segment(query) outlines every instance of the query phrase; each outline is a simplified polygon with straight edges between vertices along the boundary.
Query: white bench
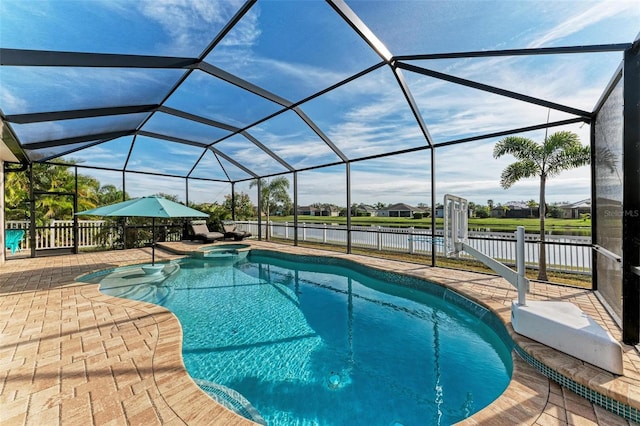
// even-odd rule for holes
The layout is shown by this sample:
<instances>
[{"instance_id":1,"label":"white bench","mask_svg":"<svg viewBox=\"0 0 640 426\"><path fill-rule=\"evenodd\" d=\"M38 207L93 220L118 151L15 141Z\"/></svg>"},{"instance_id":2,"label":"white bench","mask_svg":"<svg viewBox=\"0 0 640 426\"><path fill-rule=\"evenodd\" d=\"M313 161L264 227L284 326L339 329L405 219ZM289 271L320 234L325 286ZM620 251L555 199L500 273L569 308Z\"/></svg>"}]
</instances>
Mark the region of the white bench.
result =
<instances>
[{"instance_id":1,"label":"white bench","mask_svg":"<svg viewBox=\"0 0 640 426\"><path fill-rule=\"evenodd\" d=\"M512 326L517 333L618 375L623 375L622 347L608 332L574 304L567 302L541 301L527 301L527 305L518 305L517 301L513 301L511 312Z\"/></svg>"}]
</instances>

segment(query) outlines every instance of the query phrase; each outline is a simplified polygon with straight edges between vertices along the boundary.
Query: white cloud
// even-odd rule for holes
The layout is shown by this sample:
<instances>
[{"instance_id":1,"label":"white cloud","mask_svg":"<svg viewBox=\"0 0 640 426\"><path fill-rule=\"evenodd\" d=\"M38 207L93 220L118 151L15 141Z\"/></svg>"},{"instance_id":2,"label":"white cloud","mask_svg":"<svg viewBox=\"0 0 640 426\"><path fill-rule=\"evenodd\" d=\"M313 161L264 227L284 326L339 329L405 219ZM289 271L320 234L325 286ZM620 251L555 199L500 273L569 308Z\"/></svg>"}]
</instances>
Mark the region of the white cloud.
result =
<instances>
[{"instance_id":1,"label":"white cloud","mask_svg":"<svg viewBox=\"0 0 640 426\"><path fill-rule=\"evenodd\" d=\"M3 108L5 112L11 111L16 112L23 112L27 110L28 103L22 98L16 95L10 91L6 86L0 85L0 104Z\"/></svg>"},{"instance_id":2,"label":"white cloud","mask_svg":"<svg viewBox=\"0 0 640 426\"><path fill-rule=\"evenodd\" d=\"M112 149L107 149L101 145L97 145L83 151L80 155L81 159L81 163L90 166L99 166L106 167L104 166L119 168L123 167L127 156L127 152L123 150L116 151ZM64 157L72 159L78 154L72 153Z\"/></svg>"},{"instance_id":3,"label":"white cloud","mask_svg":"<svg viewBox=\"0 0 640 426\"><path fill-rule=\"evenodd\" d=\"M126 173L126 191L132 198L151 195L159 193L163 193L177 196L180 201L184 201L186 197L186 191L184 181L181 179L163 177L138 173Z\"/></svg>"},{"instance_id":4,"label":"white cloud","mask_svg":"<svg viewBox=\"0 0 640 426\"><path fill-rule=\"evenodd\" d=\"M277 155L296 168L300 169L339 160L338 158L322 139L317 135L293 112L286 112L248 130L250 135L257 139Z\"/></svg>"},{"instance_id":5,"label":"white cloud","mask_svg":"<svg viewBox=\"0 0 640 426\"><path fill-rule=\"evenodd\" d=\"M410 74L410 85L432 134L438 140L449 140L465 136L545 123L547 119L547 108L497 95L447 83L435 84L433 79ZM479 62L465 61L447 67L450 73L481 82L487 82L488 73L493 85L569 106L591 110L610 77L606 72L595 82L593 77L587 75L588 67L593 62L577 58L568 63L547 65L543 68L531 66L529 62L517 59L509 60L483 60ZM553 109L550 120L559 120L576 116Z\"/></svg>"},{"instance_id":6,"label":"white cloud","mask_svg":"<svg viewBox=\"0 0 640 426\"><path fill-rule=\"evenodd\" d=\"M411 86L420 104L425 106L422 111L432 134L445 139L543 123L547 120L548 109L498 96L455 86L437 80L425 79L413 82ZM362 80L326 95L339 105L342 97L354 105L334 123L323 127L333 141L348 140L356 148L349 152L353 157L390 150L389 141L379 140L381 135L390 134L403 135L399 139L421 138L412 116L399 121L396 115L399 108L407 108L403 98L399 97L395 80L376 77ZM492 158L493 142L475 142L461 145L458 156L448 156L446 150L437 150L436 157L438 186L437 197L449 192L471 196L475 201L484 203L488 198L504 202L514 199L538 199L538 180L523 181L506 191L499 186L500 171L513 160ZM430 189L430 175L423 179L415 178L416 171L429 170L429 151L422 151L403 158L387 158L387 164L378 166L378 172L352 172L352 201L357 202L428 202ZM502 79L531 89L542 98L552 98L555 93L572 91L576 84L585 83L585 78L581 72L570 67L557 69L561 77L547 85L542 75L527 69L525 65L514 61L507 67L497 67ZM343 205L345 201L341 191L326 192L327 185L332 188L344 188L344 174L340 172L334 174L321 174L321 179L300 184L300 203L327 202ZM590 192L588 167L580 179L569 181L564 174L549 186L548 196L551 202L587 198ZM573 96L577 105L586 105L585 98L590 100L600 91L592 86L582 86ZM589 139L589 125L565 127L579 133L586 143ZM569 114L553 111L550 120L568 119ZM537 140L544 138L544 130L526 135ZM484 67L478 66L469 73L480 73ZM407 176L397 170L408 170ZM361 163L353 163L354 170ZM391 175L384 170L394 170Z\"/></svg>"},{"instance_id":7,"label":"white cloud","mask_svg":"<svg viewBox=\"0 0 640 426\"><path fill-rule=\"evenodd\" d=\"M307 140L303 138L295 139L284 137L283 140L270 142L265 141L275 154L282 158L295 168L300 169L311 167L321 164L332 162L339 161L339 157L323 142L313 140Z\"/></svg>"},{"instance_id":8,"label":"white cloud","mask_svg":"<svg viewBox=\"0 0 640 426\"><path fill-rule=\"evenodd\" d=\"M505 167L515 161L514 157L507 156L496 159L492 158L493 144L487 142L480 144L471 143L447 147L437 151L436 159L437 187L438 200L446 193L451 193L467 198L471 201L478 203L485 204L487 199L492 199L497 202L504 202L512 200L526 200L539 198L539 178L525 179L516 183L510 188L506 190L500 186L500 176ZM548 181L546 193L549 202L562 201L575 201L590 197L591 190L590 181L590 168L587 166L566 171Z\"/></svg>"},{"instance_id":9,"label":"white cloud","mask_svg":"<svg viewBox=\"0 0 640 426\"><path fill-rule=\"evenodd\" d=\"M136 4L142 14L160 24L168 35L171 41L169 46L164 47L170 51L178 52L191 51L206 47L212 39L212 28L219 31L237 11L243 2L239 0L221 0L217 1L205 0L155 0L138 2ZM226 38L225 43L231 45L252 45L260 33L257 27L257 20L254 12L251 12L239 23L233 37Z\"/></svg>"},{"instance_id":10,"label":"white cloud","mask_svg":"<svg viewBox=\"0 0 640 426\"><path fill-rule=\"evenodd\" d=\"M528 47L534 48L552 45L556 41L576 33L588 27L615 16L628 13L637 15L639 6L638 1L628 1L613 0L597 2L594 6L546 31L529 43Z\"/></svg>"},{"instance_id":11,"label":"white cloud","mask_svg":"<svg viewBox=\"0 0 640 426\"><path fill-rule=\"evenodd\" d=\"M321 127L334 141L348 141L350 155L358 157L395 149L384 135L394 135L393 143L423 144L422 137L390 72L385 68L324 96L337 106L352 105L344 114L327 111L329 125ZM547 109L480 92L474 92L437 80L411 75L412 90L432 134L442 140L545 122ZM538 97L590 110L610 75L594 79L589 70L593 63L576 57L569 63L555 62L551 65L533 66L522 58L503 58L461 61L446 71L463 73L464 78L479 79L488 74L502 86ZM507 200L537 198L537 180L522 181L506 192L499 187L499 174L509 159L495 160L491 157L492 144L479 142L461 145L459 150L438 150L436 157L438 185L437 193L451 192L481 199ZM386 163L354 164L352 198L353 202L424 202L430 190L429 151L421 151L412 155L389 159ZM199 29L221 27L242 2L191 0L159 0L136 3L140 11L162 27L171 41L168 52L185 51L184 47L209 44L211 34ZM244 68L250 60L255 73L278 75L303 89L330 84L344 77L340 73L315 66L254 56L240 56L231 59L241 62ZM614 16L622 14L638 2L600 2L551 29L541 31L529 43L529 47L547 46ZM321 141L312 145L299 133L289 131L284 133L261 134L259 139L285 158L300 158L299 168L335 157ZM300 203L327 202L344 205L345 167L337 167L333 173L307 172L301 174ZM251 48L259 39L259 9L255 6L222 43L232 53ZM587 168L551 180L549 186L550 196L569 201L589 195L589 176ZM249 144L241 146L229 141L228 152L237 160L260 170L273 161ZM137 175L133 185L127 184L127 190L140 186L152 192L174 192L172 183L166 189L152 189L159 185L157 177ZM28 107L25 100L0 87L0 97L3 108L23 110ZM126 87L132 78L149 78L150 73L115 74L109 70L112 87ZM166 162L153 158L139 161L133 160L130 166L149 171L166 170ZM97 69L90 78L82 71L90 86L104 78ZM111 7L127 14L131 2L115 2ZM589 125L578 129L584 142L589 140ZM51 82L61 91L67 89L60 78ZM69 90L69 95L80 103L84 96ZM566 114L553 112L551 120L566 118ZM96 160L109 154L95 149ZM73 70L63 70L69 73L69 81L77 80ZM198 193L205 194L207 189L198 189Z\"/></svg>"},{"instance_id":12,"label":"white cloud","mask_svg":"<svg viewBox=\"0 0 640 426\"><path fill-rule=\"evenodd\" d=\"M251 58L251 66L255 73L261 74L260 80L265 76L269 76L278 75L293 86L300 88L311 88L326 87L348 77L348 73L338 73L327 68L323 67L318 67L302 63L292 62L287 62L258 56Z\"/></svg>"}]
</instances>

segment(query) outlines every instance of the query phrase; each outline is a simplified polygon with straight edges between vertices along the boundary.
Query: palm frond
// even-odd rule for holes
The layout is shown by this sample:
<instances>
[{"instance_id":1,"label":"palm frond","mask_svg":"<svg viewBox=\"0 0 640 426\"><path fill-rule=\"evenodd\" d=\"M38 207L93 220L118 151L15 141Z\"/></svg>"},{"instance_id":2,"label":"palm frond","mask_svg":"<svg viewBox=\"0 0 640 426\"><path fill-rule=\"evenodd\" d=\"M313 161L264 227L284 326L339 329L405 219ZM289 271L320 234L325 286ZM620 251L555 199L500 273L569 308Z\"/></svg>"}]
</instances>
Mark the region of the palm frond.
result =
<instances>
[{"instance_id":1,"label":"palm frond","mask_svg":"<svg viewBox=\"0 0 640 426\"><path fill-rule=\"evenodd\" d=\"M538 166L534 161L528 160L522 160L508 165L503 171L501 175L501 186L506 190L521 179L534 177L540 175L540 170Z\"/></svg>"},{"instance_id":2,"label":"palm frond","mask_svg":"<svg viewBox=\"0 0 640 426\"><path fill-rule=\"evenodd\" d=\"M590 163L591 151L589 146L583 146L576 134L571 132L562 131L552 134L545 142L545 150L548 154L546 162L546 173L550 177L557 175L562 171L583 166Z\"/></svg>"},{"instance_id":3,"label":"palm frond","mask_svg":"<svg viewBox=\"0 0 640 426\"><path fill-rule=\"evenodd\" d=\"M578 135L572 132L568 131L559 131L552 134L544 141L543 146L544 151L547 155L551 155L555 152L563 151L572 147L582 146Z\"/></svg>"},{"instance_id":4,"label":"palm frond","mask_svg":"<svg viewBox=\"0 0 640 426\"><path fill-rule=\"evenodd\" d=\"M498 158L504 155L509 154L520 160L529 159L539 163L541 149L540 145L528 138L516 136L510 136L501 140L495 145L493 153L494 158Z\"/></svg>"},{"instance_id":5,"label":"palm frond","mask_svg":"<svg viewBox=\"0 0 640 426\"><path fill-rule=\"evenodd\" d=\"M542 157L542 147L534 141L527 138L516 136L510 136L499 141L494 148L494 158L498 158L506 154L510 154L518 160L505 168L501 175L501 186L505 189L509 188L515 183L521 179L536 176L542 173L543 158Z\"/></svg>"}]
</instances>

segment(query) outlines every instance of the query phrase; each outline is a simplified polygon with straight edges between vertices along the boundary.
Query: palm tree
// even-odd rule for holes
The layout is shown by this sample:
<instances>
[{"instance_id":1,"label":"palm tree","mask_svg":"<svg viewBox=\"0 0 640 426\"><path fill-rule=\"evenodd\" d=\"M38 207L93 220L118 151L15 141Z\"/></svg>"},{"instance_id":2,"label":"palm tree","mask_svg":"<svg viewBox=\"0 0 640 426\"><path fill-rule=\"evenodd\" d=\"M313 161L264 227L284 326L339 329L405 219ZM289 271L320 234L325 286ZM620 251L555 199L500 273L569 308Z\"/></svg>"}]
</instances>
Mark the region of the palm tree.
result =
<instances>
[{"instance_id":1,"label":"palm tree","mask_svg":"<svg viewBox=\"0 0 640 426\"><path fill-rule=\"evenodd\" d=\"M233 198L231 194L225 195L225 200L223 206L228 212L230 215L234 209L235 211L235 217L241 220L245 220L253 216L255 210L250 198L249 194L243 192L234 194ZM235 203L235 206L232 204Z\"/></svg>"},{"instance_id":2,"label":"palm tree","mask_svg":"<svg viewBox=\"0 0 640 426\"><path fill-rule=\"evenodd\" d=\"M387 205L387 204L381 202L377 202L373 207L377 210L381 210L388 206Z\"/></svg>"},{"instance_id":3,"label":"palm tree","mask_svg":"<svg viewBox=\"0 0 640 426\"><path fill-rule=\"evenodd\" d=\"M532 199L527 202L527 206L530 208L530 217L534 217L533 214L533 208L537 207L538 205L538 203L534 200Z\"/></svg>"},{"instance_id":4,"label":"palm tree","mask_svg":"<svg viewBox=\"0 0 640 426\"><path fill-rule=\"evenodd\" d=\"M264 179L257 179L250 182L250 189L259 184L259 187L261 192L260 197L262 211L266 212L266 220L268 225L269 221L270 211L279 203L287 204L291 202L287 191L289 188L289 180L281 176L268 181ZM267 224L265 238L269 240L269 227Z\"/></svg>"},{"instance_id":5,"label":"palm tree","mask_svg":"<svg viewBox=\"0 0 640 426\"><path fill-rule=\"evenodd\" d=\"M111 184L108 184L101 186L98 192L99 200L99 205L107 205L112 204L130 199L129 195L118 189L115 185Z\"/></svg>"},{"instance_id":6,"label":"palm tree","mask_svg":"<svg viewBox=\"0 0 640 426\"><path fill-rule=\"evenodd\" d=\"M73 219L73 199L69 196L64 196L55 195L56 192L67 193L72 193L76 191L76 179L72 161L65 164L56 165L37 163L33 164L33 181L34 189L52 193L36 197L36 220L38 225L43 225L48 219ZM5 188L6 220L21 220L30 216L29 189L30 182L28 172L12 172L5 175ZM98 200L99 181L94 177L78 174L77 179L77 195L78 209L82 210L96 207Z\"/></svg>"},{"instance_id":7,"label":"palm tree","mask_svg":"<svg viewBox=\"0 0 640 426\"><path fill-rule=\"evenodd\" d=\"M538 280L547 280L546 265L545 224L546 207L545 198L545 188L547 179L556 176L565 170L584 166L590 162L590 147L582 145L577 134L567 131L559 131L545 138L544 142L540 144L528 138L516 136L509 136L499 141L494 148L493 157L498 158L506 154L510 154L515 157L517 161L507 166L501 174L501 186L506 190L519 180L536 176L540 177L539 202L540 236L539 267Z\"/></svg>"}]
</instances>

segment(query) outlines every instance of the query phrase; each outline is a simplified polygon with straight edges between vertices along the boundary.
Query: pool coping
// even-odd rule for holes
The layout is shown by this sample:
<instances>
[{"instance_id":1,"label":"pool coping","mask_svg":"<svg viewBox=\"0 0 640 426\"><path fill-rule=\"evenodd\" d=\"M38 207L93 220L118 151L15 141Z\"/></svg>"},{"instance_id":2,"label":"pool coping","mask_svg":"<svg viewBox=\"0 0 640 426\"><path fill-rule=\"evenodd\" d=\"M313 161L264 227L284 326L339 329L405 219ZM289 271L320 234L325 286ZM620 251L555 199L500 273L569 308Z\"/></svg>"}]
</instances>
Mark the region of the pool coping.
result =
<instances>
[{"instance_id":1,"label":"pool coping","mask_svg":"<svg viewBox=\"0 0 640 426\"><path fill-rule=\"evenodd\" d=\"M357 255L263 242L253 242L257 248L296 255L304 255L304 251L311 255L343 259L386 272L390 271L390 265L395 273L425 280L449 289L469 299L492 312L504 325L515 346L512 352L513 366L513 374L511 382L503 394L494 402L458 424L475 424L487 421L495 421L495 409L500 406L500 413L509 413L509 418L518 423L527 423L544 411L549 398L549 384L547 380L535 381L531 369L544 377L562 385L585 399L629 420L637 423L640 419L639 413L640 403L640 386L632 381L626 381L623 376L617 376L613 374L516 333L511 324L511 300L517 300L517 293L513 287L501 278L493 275L481 274L506 284L505 293L499 298L483 295L454 284L449 277L432 273L446 269ZM637 350L633 347L623 345L625 354L633 353L637 356ZM523 399L527 402L516 409L512 403ZM408 265L409 269L398 270L397 265ZM613 321L601 325L610 330ZM625 371L631 364L625 360ZM532 287L539 284L533 281Z\"/></svg>"},{"instance_id":2,"label":"pool coping","mask_svg":"<svg viewBox=\"0 0 640 426\"><path fill-rule=\"evenodd\" d=\"M159 394L176 417L187 424L212 424L253 425L254 423L236 414L222 405L215 402L199 387L187 372L182 359L182 328L176 316L164 307L144 302L110 296L100 292L98 284L82 284L82 295L93 302L115 305L139 312L153 319L158 331L152 356L153 380ZM194 405L202 409L193 410Z\"/></svg>"},{"instance_id":3,"label":"pool coping","mask_svg":"<svg viewBox=\"0 0 640 426\"><path fill-rule=\"evenodd\" d=\"M455 292L489 310L503 323L515 345L512 356L514 362L512 380L503 394L491 404L458 424L477 424L496 420L496 408L501 413L500 417L507 416L511 421L521 424L532 422L544 411L549 399L549 388L548 379L562 385L587 400L631 421L636 422L640 421L640 384L635 377L618 376L523 336L515 332L511 323L511 300L517 300L517 291L501 278L487 274L490 281L497 280L507 284L499 297L482 295L468 289L463 286L454 285L451 278L456 272L451 269L451 275L442 274L446 269L364 256L339 253L313 249L304 249L311 255L334 257L365 265L378 270L388 272L390 265L410 265L410 270L395 268L392 272L429 281ZM273 251L300 255L300 247L286 248L279 244L272 247ZM638 350L634 347L622 344L626 356L632 355L638 359ZM635 371L631 362L625 359L625 376L629 369ZM609 317L611 321L601 325L610 330L614 320ZM539 374L546 379L535 380Z\"/></svg>"},{"instance_id":4,"label":"pool coping","mask_svg":"<svg viewBox=\"0 0 640 426\"><path fill-rule=\"evenodd\" d=\"M108 268L147 262L151 251L147 248L43 258L10 260L0 270L0 329L4 330L0 353L0 404L0 423L5 424L61 424L72 421L97 422L135 422L143 418L151 423L172 424L254 424L216 403L191 380L184 367L181 354L182 332L178 320L169 312L158 306L111 297L99 292L96 284L80 284L73 281L77 277ZM521 355L513 351L513 376L505 392L495 401L459 424L593 424L630 425L627 421L590 403L573 392L562 388L524 360ZM428 280L448 288L491 310L505 324L510 334L510 304L517 294L506 281L491 275L445 269L404 262L249 240L253 247L280 252L300 253L344 258L378 269ZM625 346L625 376L612 378L601 371L516 334L516 340L525 353L580 383L601 384L626 397L635 405L639 399L640 360L634 347ZM532 282L532 298L573 300L620 339L620 332L592 292ZM172 249L189 251L201 246L186 242L175 242ZM156 251L156 257L166 261L181 258L162 249ZM131 369L113 369L124 362Z\"/></svg>"}]
</instances>

